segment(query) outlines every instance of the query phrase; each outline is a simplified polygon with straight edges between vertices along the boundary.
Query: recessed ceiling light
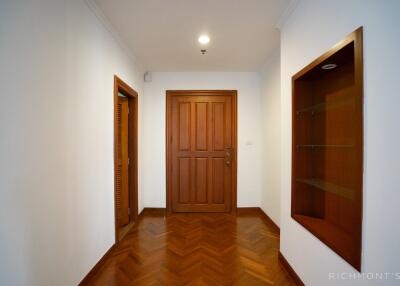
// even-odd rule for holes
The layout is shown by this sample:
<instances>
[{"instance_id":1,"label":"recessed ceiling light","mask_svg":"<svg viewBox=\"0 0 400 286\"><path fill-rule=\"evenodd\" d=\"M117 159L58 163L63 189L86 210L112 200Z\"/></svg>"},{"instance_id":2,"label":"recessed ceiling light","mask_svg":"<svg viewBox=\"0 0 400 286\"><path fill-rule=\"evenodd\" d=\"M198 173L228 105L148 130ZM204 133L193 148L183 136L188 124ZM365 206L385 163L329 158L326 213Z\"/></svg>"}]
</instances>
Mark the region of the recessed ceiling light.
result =
<instances>
[{"instance_id":1,"label":"recessed ceiling light","mask_svg":"<svg viewBox=\"0 0 400 286\"><path fill-rule=\"evenodd\" d=\"M325 70L329 70L333 69L337 67L337 65L333 63L329 63L331 64L326 64L321 67L321 68Z\"/></svg>"},{"instance_id":2,"label":"recessed ceiling light","mask_svg":"<svg viewBox=\"0 0 400 286\"><path fill-rule=\"evenodd\" d=\"M206 35L201 35L198 39L199 43L203 44L204 45L209 43L210 42L210 38Z\"/></svg>"}]
</instances>

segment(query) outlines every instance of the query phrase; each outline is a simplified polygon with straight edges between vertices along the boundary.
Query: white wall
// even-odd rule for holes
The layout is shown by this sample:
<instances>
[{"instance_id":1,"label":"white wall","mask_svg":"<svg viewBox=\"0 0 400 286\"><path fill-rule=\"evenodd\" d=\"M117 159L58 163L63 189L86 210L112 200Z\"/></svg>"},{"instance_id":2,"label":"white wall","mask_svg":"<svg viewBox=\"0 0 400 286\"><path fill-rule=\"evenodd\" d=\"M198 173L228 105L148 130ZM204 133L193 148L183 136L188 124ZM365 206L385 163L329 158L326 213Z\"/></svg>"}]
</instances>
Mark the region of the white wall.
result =
<instances>
[{"instance_id":1,"label":"white wall","mask_svg":"<svg viewBox=\"0 0 400 286\"><path fill-rule=\"evenodd\" d=\"M165 106L166 90L193 89L230 89L238 90L238 207L253 206L260 206L261 196L261 126L259 78L257 73L191 72L153 72L152 82L144 83L144 122L143 141L144 175L143 179L144 195L144 207L165 207L166 203L165 136Z\"/></svg>"},{"instance_id":2,"label":"white wall","mask_svg":"<svg viewBox=\"0 0 400 286\"><path fill-rule=\"evenodd\" d=\"M279 226L280 224L280 163L281 159L280 155L281 145L281 120L280 116L281 102L280 79L280 56L279 51L266 62L262 69L260 74L261 78L261 91L262 125L262 193L261 207L268 216Z\"/></svg>"},{"instance_id":3,"label":"white wall","mask_svg":"<svg viewBox=\"0 0 400 286\"><path fill-rule=\"evenodd\" d=\"M113 77L115 73L125 80L141 93L142 75L139 68L123 51L110 34L81 0L47 0L24 1L2 0L0 6L0 224L0 276L2 285L36 285L40 286L65 285L76 285L114 242L113 163Z\"/></svg>"},{"instance_id":4,"label":"white wall","mask_svg":"<svg viewBox=\"0 0 400 286\"><path fill-rule=\"evenodd\" d=\"M400 160L399 148L400 144L399 120L400 92L399 78L400 16L400 1L394 0L320 1L302 0L281 31L282 139L281 251L306 285L398 285L399 281L390 276L390 280L328 280L328 273L355 273L354 269L315 237L290 218L291 138L291 76L327 50L334 44L361 25L364 26L364 64L365 130L363 231L362 266L363 272L395 273L400 271L400 233L399 222L400 180L398 164Z\"/></svg>"}]
</instances>

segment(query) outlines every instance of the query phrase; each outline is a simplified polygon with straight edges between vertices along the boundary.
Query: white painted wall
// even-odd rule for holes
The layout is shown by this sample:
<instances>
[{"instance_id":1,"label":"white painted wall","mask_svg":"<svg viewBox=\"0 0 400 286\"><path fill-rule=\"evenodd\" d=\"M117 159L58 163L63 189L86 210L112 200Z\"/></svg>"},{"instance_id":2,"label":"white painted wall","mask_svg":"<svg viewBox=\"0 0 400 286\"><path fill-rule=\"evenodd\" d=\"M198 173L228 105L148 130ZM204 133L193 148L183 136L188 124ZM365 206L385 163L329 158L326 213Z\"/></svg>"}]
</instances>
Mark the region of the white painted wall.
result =
<instances>
[{"instance_id":1,"label":"white painted wall","mask_svg":"<svg viewBox=\"0 0 400 286\"><path fill-rule=\"evenodd\" d=\"M364 26L364 36L365 116L364 195L362 268L364 273L393 273L400 272L400 232L399 223L400 179L398 165L400 161L399 145L400 147L399 116L400 97L399 72L400 60L399 56L400 38L400 1L394 0L379 1L375 0L331 1L323 1L301 0L297 8L292 14L281 31L282 142L281 251L295 270L307 285L399 285L400 281L391 276L389 280L349 280L347 273L355 273L354 269L315 237L290 218L291 138L291 76L327 50L334 44L361 25ZM328 272L345 273L345 280L328 280Z\"/></svg>"},{"instance_id":2,"label":"white painted wall","mask_svg":"<svg viewBox=\"0 0 400 286\"><path fill-rule=\"evenodd\" d=\"M0 196L0 276L2 285L68 286L77 284L114 242L113 153L113 77L115 73L125 80L142 94L142 74L138 65L129 58L82 0L46 0L24 1L2 0L0 4Z\"/></svg>"},{"instance_id":3,"label":"white painted wall","mask_svg":"<svg viewBox=\"0 0 400 286\"><path fill-rule=\"evenodd\" d=\"M261 196L261 124L259 78L258 73L203 72L154 72L152 82L144 83L144 105L143 149L144 169L143 173L144 201L145 207L165 207L166 203L165 134L165 106L166 90L193 89L223 89L238 90L238 207L260 206Z\"/></svg>"},{"instance_id":4,"label":"white painted wall","mask_svg":"<svg viewBox=\"0 0 400 286\"><path fill-rule=\"evenodd\" d=\"M280 163L281 159L280 155L281 145L281 116L280 118L281 106L280 75L280 55L278 50L271 59L267 61L260 72L261 80L261 89L262 137L262 185L261 208L279 227L280 223Z\"/></svg>"}]
</instances>

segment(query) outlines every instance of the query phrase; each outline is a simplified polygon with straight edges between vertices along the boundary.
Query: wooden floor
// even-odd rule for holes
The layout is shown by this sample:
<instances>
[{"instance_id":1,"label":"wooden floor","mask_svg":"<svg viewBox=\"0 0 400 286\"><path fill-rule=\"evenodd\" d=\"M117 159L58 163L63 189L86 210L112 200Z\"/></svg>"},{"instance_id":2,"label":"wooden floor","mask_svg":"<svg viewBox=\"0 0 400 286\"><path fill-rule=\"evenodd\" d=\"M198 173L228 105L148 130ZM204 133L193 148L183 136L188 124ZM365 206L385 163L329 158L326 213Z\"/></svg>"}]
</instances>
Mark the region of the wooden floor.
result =
<instances>
[{"instance_id":1,"label":"wooden floor","mask_svg":"<svg viewBox=\"0 0 400 286\"><path fill-rule=\"evenodd\" d=\"M276 229L264 218L258 209L243 209L238 211L237 217L227 214L174 214L165 218L163 210L145 210L142 214L138 223L120 243L92 281L90 285L195 285L295 285L291 277L287 274L278 261L279 235Z\"/></svg>"}]
</instances>

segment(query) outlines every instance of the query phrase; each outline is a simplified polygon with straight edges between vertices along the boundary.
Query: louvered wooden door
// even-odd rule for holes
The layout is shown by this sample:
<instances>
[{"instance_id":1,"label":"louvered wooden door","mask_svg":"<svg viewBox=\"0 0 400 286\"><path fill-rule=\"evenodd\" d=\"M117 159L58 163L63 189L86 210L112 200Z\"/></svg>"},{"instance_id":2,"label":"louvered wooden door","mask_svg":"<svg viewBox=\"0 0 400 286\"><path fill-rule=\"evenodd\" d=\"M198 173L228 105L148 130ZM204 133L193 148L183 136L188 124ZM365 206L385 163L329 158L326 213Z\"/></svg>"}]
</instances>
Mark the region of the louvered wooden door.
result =
<instances>
[{"instance_id":1,"label":"louvered wooden door","mask_svg":"<svg viewBox=\"0 0 400 286\"><path fill-rule=\"evenodd\" d=\"M170 118L171 126L170 150L171 154L171 191L172 211L177 212L227 212L231 211L232 201L233 161L235 160L233 150L232 99L229 95L210 96L206 95L200 96L180 95L172 97Z\"/></svg>"},{"instance_id":2,"label":"louvered wooden door","mask_svg":"<svg viewBox=\"0 0 400 286\"><path fill-rule=\"evenodd\" d=\"M118 141L117 152L117 156L116 185L116 198L118 221L120 226L128 225L129 221L129 164L128 160L129 156L129 144L128 137L129 123L128 119L129 113L129 103L127 98L122 97L118 97L117 114Z\"/></svg>"}]
</instances>

